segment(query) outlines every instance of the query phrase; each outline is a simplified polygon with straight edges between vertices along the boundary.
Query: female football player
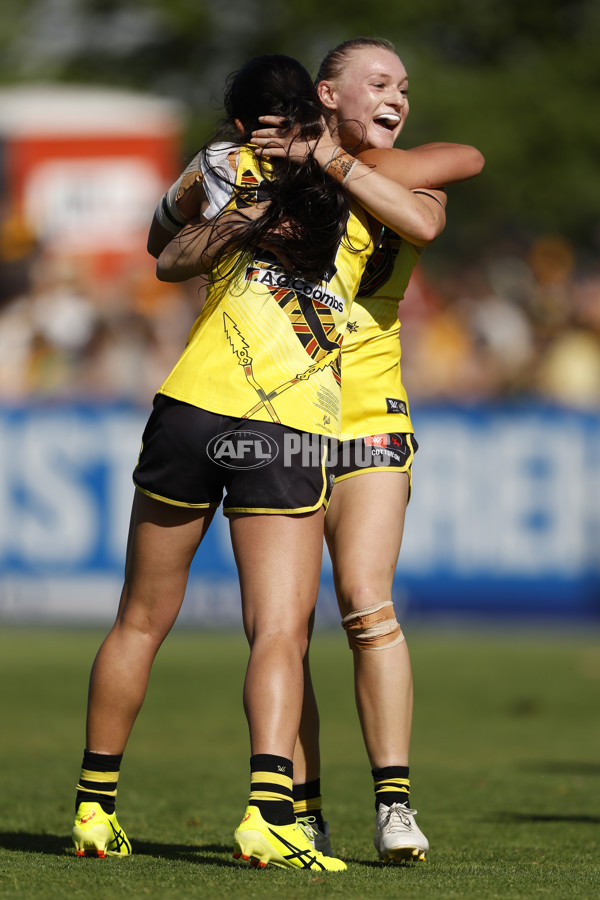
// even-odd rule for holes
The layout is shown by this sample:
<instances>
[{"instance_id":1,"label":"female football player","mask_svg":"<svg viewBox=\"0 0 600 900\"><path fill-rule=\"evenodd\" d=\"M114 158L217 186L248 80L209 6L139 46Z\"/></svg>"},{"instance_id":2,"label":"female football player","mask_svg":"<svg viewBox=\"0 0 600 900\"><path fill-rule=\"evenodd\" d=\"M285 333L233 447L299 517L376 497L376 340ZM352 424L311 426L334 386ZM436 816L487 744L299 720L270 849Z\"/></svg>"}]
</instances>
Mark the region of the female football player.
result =
<instances>
[{"instance_id":1,"label":"female football player","mask_svg":"<svg viewBox=\"0 0 600 900\"><path fill-rule=\"evenodd\" d=\"M334 489L324 522L342 621L354 658L356 703L373 776L376 812L374 845L383 860L424 859L430 844L415 822L409 799L409 754L413 701L412 675L408 647L394 613L392 598L393 581L401 545L406 507L410 496L412 457L417 448L401 373L398 308L422 249L422 242L397 232L379 215L383 225L376 253L369 261L349 321L343 345L342 384L342 444L338 447ZM347 186L351 195L377 216L369 204L367 183L349 154L377 164L377 170L400 180L418 194L423 189L440 200L430 189L478 175L485 161L474 147L436 144L410 151L392 149L403 128L409 110L407 73L392 44L384 40L360 38L341 44L324 57L316 80L330 131L340 142L339 161L355 168ZM319 776L318 713L307 664L301 732L294 760L296 814L311 818L317 846L330 853L327 824L322 819ZM263 128L253 134L252 141L273 159L288 146L275 118L263 117Z\"/></svg>"},{"instance_id":2,"label":"female football player","mask_svg":"<svg viewBox=\"0 0 600 900\"><path fill-rule=\"evenodd\" d=\"M325 465L329 439L340 435L339 359L342 336L373 243L368 218L342 185L350 176L323 121L318 96L305 69L289 57L265 56L249 62L233 79L226 94L227 140L210 144L201 155L199 218L185 226L160 256L159 277L176 280L198 273L208 274L207 300L182 355L158 391L134 475L135 491L127 555L125 581L116 622L96 655L90 682L85 752L79 784L73 838L78 854L129 855L131 847L115 816L115 801L120 761L146 691L151 666L181 607L191 561L221 500L229 522L241 589L243 619L251 650L243 692L251 745L251 792L246 813L235 833L236 855L259 864L341 871L345 864L314 849L310 827L295 819L292 798L292 757L301 717L303 660L319 582L324 512L331 491ZM376 212L397 230L425 243L444 227L443 209L436 201L397 187L392 201L383 175L365 170ZM282 118L311 152L284 154L270 163L257 157L248 141L264 110ZM302 452L307 440L312 453Z\"/></svg>"}]
</instances>

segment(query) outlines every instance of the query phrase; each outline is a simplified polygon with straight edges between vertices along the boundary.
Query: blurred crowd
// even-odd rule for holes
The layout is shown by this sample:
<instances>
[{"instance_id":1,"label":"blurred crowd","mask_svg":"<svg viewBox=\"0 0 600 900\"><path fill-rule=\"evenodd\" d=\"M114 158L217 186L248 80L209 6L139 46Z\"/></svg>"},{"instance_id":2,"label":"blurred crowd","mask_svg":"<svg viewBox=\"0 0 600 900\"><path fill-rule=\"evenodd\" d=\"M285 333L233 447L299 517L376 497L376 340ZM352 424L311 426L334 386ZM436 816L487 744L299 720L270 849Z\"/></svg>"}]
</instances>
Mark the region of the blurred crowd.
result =
<instances>
[{"instance_id":1,"label":"blurred crowd","mask_svg":"<svg viewBox=\"0 0 600 900\"><path fill-rule=\"evenodd\" d=\"M201 308L199 278L182 285L167 285L156 280L154 260L144 251L119 259L91 259L80 256L62 256L48 247L39 246L21 222L7 222L0 229L0 403L52 400L131 403L146 406L185 345L186 337Z\"/></svg>"},{"instance_id":2,"label":"blurred crowd","mask_svg":"<svg viewBox=\"0 0 600 900\"><path fill-rule=\"evenodd\" d=\"M506 245L491 248L486 257L455 269L436 263L435 269L428 269L427 253L418 268L400 308L404 379L412 402L466 404L539 400L588 411L600 411L600 268L581 264L574 248L558 236L539 239L527 247ZM99 277L97 266L76 257L62 257L39 245L20 222L7 220L0 224L0 403L47 400L125 402L148 406L156 389L177 358L201 306L201 290L197 281L170 286L155 280L153 260L143 252L126 262L109 277Z\"/></svg>"},{"instance_id":3,"label":"blurred crowd","mask_svg":"<svg viewBox=\"0 0 600 900\"><path fill-rule=\"evenodd\" d=\"M561 237L549 236L535 240L528 246L506 244L491 247L485 257L457 268L440 267L434 278L421 263L400 307L403 377L411 398L423 401L439 401L459 404L539 401L585 411L600 411L600 265L578 260L575 249Z\"/></svg>"}]
</instances>

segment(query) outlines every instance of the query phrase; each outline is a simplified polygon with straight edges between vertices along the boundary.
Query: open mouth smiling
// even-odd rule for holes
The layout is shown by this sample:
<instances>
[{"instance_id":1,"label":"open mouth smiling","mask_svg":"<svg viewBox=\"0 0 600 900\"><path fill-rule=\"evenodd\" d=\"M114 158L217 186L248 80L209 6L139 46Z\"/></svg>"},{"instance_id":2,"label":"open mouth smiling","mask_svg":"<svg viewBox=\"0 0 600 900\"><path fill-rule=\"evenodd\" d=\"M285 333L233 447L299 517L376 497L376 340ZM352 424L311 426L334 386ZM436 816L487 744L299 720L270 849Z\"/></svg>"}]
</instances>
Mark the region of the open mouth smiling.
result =
<instances>
[{"instance_id":1,"label":"open mouth smiling","mask_svg":"<svg viewBox=\"0 0 600 900\"><path fill-rule=\"evenodd\" d=\"M379 126L384 128L389 131L393 131L397 127L401 120L400 116L392 114L383 114L374 118L374 122Z\"/></svg>"}]
</instances>

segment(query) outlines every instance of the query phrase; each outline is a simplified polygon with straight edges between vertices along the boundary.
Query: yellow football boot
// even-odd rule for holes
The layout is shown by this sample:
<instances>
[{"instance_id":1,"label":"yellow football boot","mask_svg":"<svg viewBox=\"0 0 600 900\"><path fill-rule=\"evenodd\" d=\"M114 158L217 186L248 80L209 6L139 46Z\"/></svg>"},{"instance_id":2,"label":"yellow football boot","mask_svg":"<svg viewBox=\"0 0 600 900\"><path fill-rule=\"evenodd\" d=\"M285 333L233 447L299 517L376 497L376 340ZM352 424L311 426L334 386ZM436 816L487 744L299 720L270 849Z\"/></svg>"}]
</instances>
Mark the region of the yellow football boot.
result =
<instances>
[{"instance_id":1,"label":"yellow football boot","mask_svg":"<svg viewBox=\"0 0 600 900\"><path fill-rule=\"evenodd\" d=\"M234 858L249 861L255 867L263 868L270 864L281 867L297 868L315 871L344 871L347 867L343 861L323 854L314 848L312 829L301 822L280 826L267 823L256 806L251 805L247 808L244 818L234 833Z\"/></svg>"},{"instance_id":2,"label":"yellow football boot","mask_svg":"<svg viewBox=\"0 0 600 900\"><path fill-rule=\"evenodd\" d=\"M115 814L107 814L97 802L81 802L77 810L72 835L77 855L82 856L90 855L102 858L109 856L116 856L121 857L130 855L132 851L131 845L124 831L120 828Z\"/></svg>"}]
</instances>

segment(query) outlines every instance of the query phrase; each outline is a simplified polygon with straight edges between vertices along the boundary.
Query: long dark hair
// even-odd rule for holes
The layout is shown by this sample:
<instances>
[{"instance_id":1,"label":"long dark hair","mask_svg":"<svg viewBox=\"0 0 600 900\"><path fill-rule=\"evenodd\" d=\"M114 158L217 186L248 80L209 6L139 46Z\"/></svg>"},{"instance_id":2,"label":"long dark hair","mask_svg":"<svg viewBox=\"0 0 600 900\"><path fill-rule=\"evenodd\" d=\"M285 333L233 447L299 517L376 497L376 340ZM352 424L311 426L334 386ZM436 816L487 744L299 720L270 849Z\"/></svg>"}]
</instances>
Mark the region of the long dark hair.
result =
<instances>
[{"instance_id":1,"label":"long dark hair","mask_svg":"<svg viewBox=\"0 0 600 900\"><path fill-rule=\"evenodd\" d=\"M264 213L239 231L222 246L216 255L214 268L218 269L223 257L234 251L256 253L259 247L266 244L300 277L317 281L328 277L340 243L345 234L350 208L350 198L346 190L332 179L310 155L302 163L296 163L287 158L263 162L257 157L263 179L257 199L271 200ZM249 142L252 131L261 127L259 117L265 115L282 115L290 128L297 128L299 139L313 139L322 134L324 127L323 112L317 92L309 74L299 62L287 56L274 54L260 56L250 61L228 79L224 101L226 118L215 138L241 144ZM239 207L256 201L256 194L249 196L248 189L238 186L234 193L235 204ZM244 130L243 136L236 127L235 120L240 120Z\"/></svg>"}]
</instances>

